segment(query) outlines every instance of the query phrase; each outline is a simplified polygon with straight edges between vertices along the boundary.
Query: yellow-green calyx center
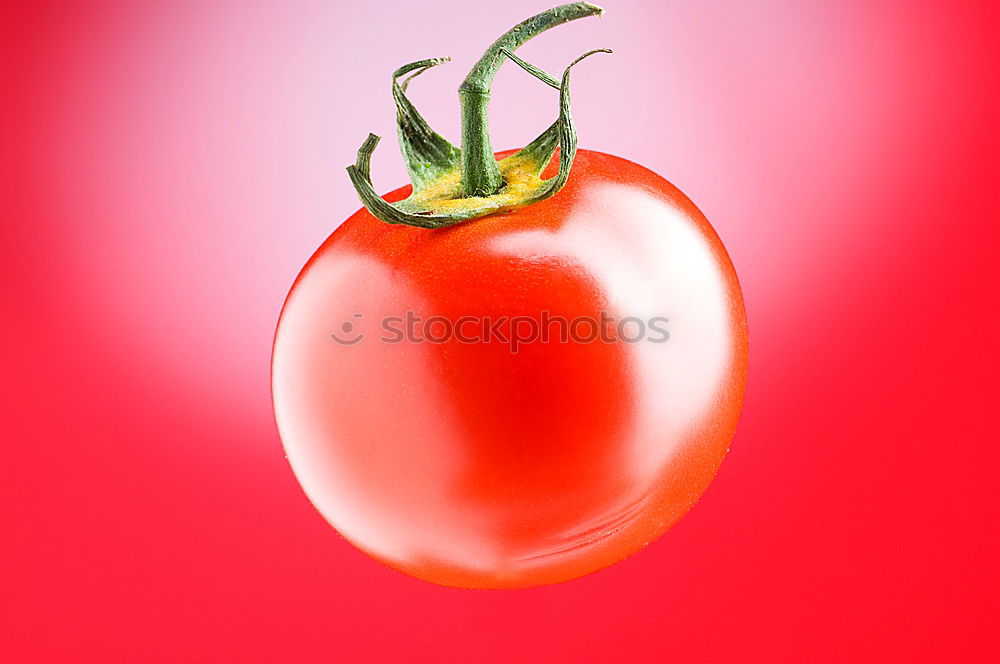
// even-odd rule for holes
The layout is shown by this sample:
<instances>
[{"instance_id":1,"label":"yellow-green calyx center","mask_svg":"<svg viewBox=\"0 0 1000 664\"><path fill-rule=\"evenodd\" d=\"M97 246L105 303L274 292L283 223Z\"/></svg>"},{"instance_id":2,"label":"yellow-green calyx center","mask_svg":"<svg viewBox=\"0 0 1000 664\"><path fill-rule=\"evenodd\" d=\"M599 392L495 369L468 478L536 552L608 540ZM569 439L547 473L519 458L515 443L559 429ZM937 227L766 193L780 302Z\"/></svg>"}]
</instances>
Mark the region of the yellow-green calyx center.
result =
<instances>
[{"instance_id":1,"label":"yellow-green calyx center","mask_svg":"<svg viewBox=\"0 0 1000 664\"><path fill-rule=\"evenodd\" d=\"M473 212L478 212L480 217L485 209L495 212L513 209L524 205L526 201L535 199L546 185L537 172L537 165L525 156L513 155L497 162L504 185L497 193L487 196L464 196L460 169L452 169L414 193L412 197L414 205L426 209L433 215L463 215Z\"/></svg>"}]
</instances>

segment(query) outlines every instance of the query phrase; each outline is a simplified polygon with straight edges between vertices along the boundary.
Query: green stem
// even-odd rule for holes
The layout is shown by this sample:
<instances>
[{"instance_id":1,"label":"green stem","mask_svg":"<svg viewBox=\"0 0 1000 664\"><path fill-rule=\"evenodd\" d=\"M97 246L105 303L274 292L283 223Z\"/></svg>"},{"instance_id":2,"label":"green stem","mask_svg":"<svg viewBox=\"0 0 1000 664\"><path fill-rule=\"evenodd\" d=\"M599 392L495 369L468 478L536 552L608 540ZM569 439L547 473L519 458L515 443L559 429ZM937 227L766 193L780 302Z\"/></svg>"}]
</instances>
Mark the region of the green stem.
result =
<instances>
[{"instance_id":1,"label":"green stem","mask_svg":"<svg viewBox=\"0 0 1000 664\"><path fill-rule=\"evenodd\" d=\"M462 188L465 196L490 196L500 191L504 183L495 157L488 131L488 110L491 85L497 71L505 58L504 51L512 52L528 40L544 31L575 19L601 14L603 9L588 3L572 3L550 9L524 21L512 28L493 43L471 70L459 89L460 100L462 108L461 169Z\"/></svg>"},{"instance_id":2,"label":"green stem","mask_svg":"<svg viewBox=\"0 0 1000 664\"><path fill-rule=\"evenodd\" d=\"M488 110L490 94L460 89L461 115L461 182L464 196L489 196L498 192L503 186L503 180L493 150L488 130Z\"/></svg>"}]
</instances>

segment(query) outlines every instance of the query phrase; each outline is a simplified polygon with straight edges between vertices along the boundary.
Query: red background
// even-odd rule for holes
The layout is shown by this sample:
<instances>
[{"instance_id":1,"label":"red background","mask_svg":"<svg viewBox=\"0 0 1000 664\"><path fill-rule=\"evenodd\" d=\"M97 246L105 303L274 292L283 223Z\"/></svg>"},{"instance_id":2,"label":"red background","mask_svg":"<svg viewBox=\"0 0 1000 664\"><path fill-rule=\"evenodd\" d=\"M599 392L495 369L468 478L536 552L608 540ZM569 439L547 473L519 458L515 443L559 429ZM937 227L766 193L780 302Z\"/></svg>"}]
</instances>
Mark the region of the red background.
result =
<instances>
[{"instance_id":1,"label":"red background","mask_svg":"<svg viewBox=\"0 0 1000 664\"><path fill-rule=\"evenodd\" d=\"M471 60L499 31L544 7L534 2L503 2L462 33L465 3L188 2L6 3L0 9L0 223L3 445L0 483L0 659L6 661L789 661L985 661L997 655L996 504L998 167L997 10L987 2L719 2L696 3L610 2L606 19L556 30L522 52L552 72L587 47L612 46L617 55L582 64L573 82L581 145L629 157L665 175L693 198L716 225L743 280L751 333L751 369L744 414L730 455L706 496L678 526L638 555L601 573L560 586L513 592L472 592L436 587L385 569L341 540L307 503L284 459L269 410L268 371L271 336L285 291L310 253L358 205L343 170L368 130L393 135L387 73L406 61L451 53L455 68L422 77L415 99L444 134L457 136L454 87ZM496 81L496 146L521 144L555 117L554 98L520 72L505 70ZM375 183L385 191L403 182L400 158L384 145L375 157Z\"/></svg>"}]
</instances>

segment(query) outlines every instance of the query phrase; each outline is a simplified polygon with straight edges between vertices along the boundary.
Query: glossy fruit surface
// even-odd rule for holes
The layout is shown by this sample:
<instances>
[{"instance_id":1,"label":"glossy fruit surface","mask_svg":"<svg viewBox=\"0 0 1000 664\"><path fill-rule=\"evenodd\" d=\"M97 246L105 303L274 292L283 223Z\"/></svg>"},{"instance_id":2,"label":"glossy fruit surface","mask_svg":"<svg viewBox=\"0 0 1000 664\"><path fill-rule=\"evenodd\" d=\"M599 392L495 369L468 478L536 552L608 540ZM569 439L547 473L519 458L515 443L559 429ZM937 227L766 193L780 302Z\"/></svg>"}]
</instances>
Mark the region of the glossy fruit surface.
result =
<instances>
[{"instance_id":1,"label":"glossy fruit surface","mask_svg":"<svg viewBox=\"0 0 1000 664\"><path fill-rule=\"evenodd\" d=\"M513 588L560 582L601 569L640 549L676 522L706 489L728 449L739 415L747 369L746 321L737 277L722 244L701 212L678 190L653 172L615 156L580 150L567 186L555 197L529 207L435 231L387 224L361 209L332 234L305 266L288 296L275 337L272 384L277 423L293 470L318 511L350 542L387 565L427 581L460 587ZM548 337L531 333L554 321L578 321L567 335L557 322ZM604 340L590 333L609 321L617 332ZM407 319L420 321L404 335ZM387 197L398 201L409 187Z\"/></svg>"}]
</instances>

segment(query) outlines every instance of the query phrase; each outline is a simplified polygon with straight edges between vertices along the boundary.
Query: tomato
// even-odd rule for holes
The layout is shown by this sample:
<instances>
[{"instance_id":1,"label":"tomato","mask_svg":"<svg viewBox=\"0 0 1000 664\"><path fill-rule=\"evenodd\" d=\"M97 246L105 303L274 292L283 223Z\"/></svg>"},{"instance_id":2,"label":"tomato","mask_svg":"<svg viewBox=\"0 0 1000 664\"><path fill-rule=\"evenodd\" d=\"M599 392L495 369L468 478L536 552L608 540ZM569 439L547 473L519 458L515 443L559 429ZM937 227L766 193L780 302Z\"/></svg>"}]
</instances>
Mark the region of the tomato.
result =
<instances>
[{"instance_id":1,"label":"tomato","mask_svg":"<svg viewBox=\"0 0 1000 664\"><path fill-rule=\"evenodd\" d=\"M315 253L294 283L281 315L273 350L272 383L276 419L291 466L314 506L349 542L390 567L437 584L473 588L516 588L561 582L599 570L632 554L660 535L689 510L710 483L730 445L741 406L747 368L747 330L739 283L724 247L703 214L680 191L655 173L625 159L580 149L567 185L558 195L525 208L435 230L383 223L363 208L341 225ZM529 334L552 321L618 321L617 338L594 339L581 323L571 336ZM400 333L408 316L427 323L420 338ZM386 198L399 201L410 192L406 186ZM503 323L490 336L484 323ZM517 329L523 329L521 344L510 342Z\"/></svg>"}]
</instances>

